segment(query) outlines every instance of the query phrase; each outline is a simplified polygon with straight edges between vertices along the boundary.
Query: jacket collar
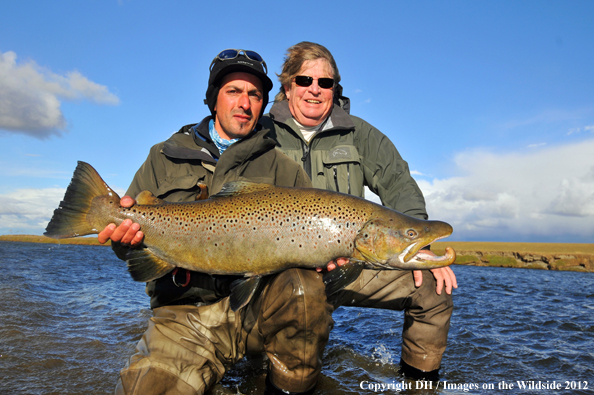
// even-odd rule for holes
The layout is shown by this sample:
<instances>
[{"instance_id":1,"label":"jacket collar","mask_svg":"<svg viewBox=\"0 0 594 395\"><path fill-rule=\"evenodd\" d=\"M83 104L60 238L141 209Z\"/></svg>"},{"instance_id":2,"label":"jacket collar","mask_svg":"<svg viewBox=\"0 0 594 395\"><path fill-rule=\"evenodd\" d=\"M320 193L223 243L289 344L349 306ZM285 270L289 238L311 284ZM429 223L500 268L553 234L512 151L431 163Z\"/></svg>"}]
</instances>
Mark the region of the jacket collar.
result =
<instances>
[{"instance_id":1,"label":"jacket collar","mask_svg":"<svg viewBox=\"0 0 594 395\"><path fill-rule=\"evenodd\" d=\"M185 160L198 160L215 164L219 156L218 150L209 137L208 128L208 124L211 117L207 117L199 124L191 124L183 126L178 132L172 135L169 139L165 141L162 149L162 153L171 158Z\"/></svg>"},{"instance_id":2,"label":"jacket collar","mask_svg":"<svg viewBox=\"0 0 594 395\"><path fill-rule=\"evenodd\" d=\"M255 130L239 141L230 146L221 156L221 159L217 165L217 171L225 171L234 167L242 165L268 151L275 148L277 144L275 140L269 135L270 130L262 128L259 123Z\"/></svg>"},{"instance_id":3,"label":"jacket collar","mask_svg":"<svg viewBox=\"0 0 594 395\"><path fill-rule=\"evenodd\" d=\"M247 136L234 144L225 151L224 155L220 156L218 150L212 141L209 135L209 123L212 117L208 116L202 120L199 124L190 124L183 127L176 133L171 136L164 144L162 149L162 153L171 158L185 160L199 160L211 163L218 163L219 157L224 158L224 166L230 168L239 165L264 152L268 151L276 146L276 141L270 136L268 129L263 129L260 124Z\"/></svg>"}]
</instances>

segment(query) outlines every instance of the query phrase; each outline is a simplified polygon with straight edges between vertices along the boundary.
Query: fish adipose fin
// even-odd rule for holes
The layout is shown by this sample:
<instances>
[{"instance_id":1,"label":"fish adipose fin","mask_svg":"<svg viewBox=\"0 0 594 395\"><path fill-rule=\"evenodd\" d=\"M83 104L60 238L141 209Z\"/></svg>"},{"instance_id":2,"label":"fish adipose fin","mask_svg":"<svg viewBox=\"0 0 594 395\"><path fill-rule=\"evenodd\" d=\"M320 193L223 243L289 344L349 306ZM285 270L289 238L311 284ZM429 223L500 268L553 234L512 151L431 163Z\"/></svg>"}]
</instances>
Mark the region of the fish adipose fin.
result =
<instances>
[{"instance_id":1,"label":"fish adipose fin","mask_svg":"<svg viewBox=\"0 0 594 395\"><path fill-rule=\"evenodd\" d=\"M260 283L261 277L259 276L255 276L253 277L249 277L245 279L240 279L236 280L231 284L230 291L230 306L233 311L236 311L249 303Z\"/></svg>"},{"instance_id":2,"label":"fish adipose fin","mask_svg":"<svg viewBox=\"0 0 594 395\"><path fill-rule=\"evenodd\" d=\"M102 179L94 168L85 162L79 161L71 181L64 196L64 200L60 202L59 208L55 210L52 218L46 228L44 235L48 237L58 239L70 237L81 236L100 232L87 221L87 215L91 209L94 198L105 195L112 197L114 201L119 202L119 197Z\"/></svg>"},{"instance_id":3,"label":"fish adipose fin","mask_svg":"<svg viewBox=\"0 0 594 395\"><path fill-rule=\"evenodd\" d=\"M323 280L326 286L326 295L329 297L347 286L354 281L362 272L364 265L360 263L354 263L352 262L342 266L339 266L323 275Z\"/></svg>"},{"instance_id":4,"label":"fish adipose fin","mask_svg":"<svg viewBox=\"0 0 594 395\"><path fill-rule=\"evenodd\" d=\"M147 248L142 248L138 249L130 249L126 254L125 259L131 276L135 281L146 282L154 280L163 276L175 268L175 266L165 261L157 256Z\"/></svg>"},{"instance_id":5,"label":"fish adipose fin","mask_svg":"<svg viewBox=\"0 0 594 395\"><path fill-rule=\"evenodd\" d=\"M211 198L228 197L244 194L267 190L275 187L269 184L248 182L246 181L235 181L233 182L225 183L222 187L221 191L216 194L211 196Z\"/></svg>"}]
</instances>

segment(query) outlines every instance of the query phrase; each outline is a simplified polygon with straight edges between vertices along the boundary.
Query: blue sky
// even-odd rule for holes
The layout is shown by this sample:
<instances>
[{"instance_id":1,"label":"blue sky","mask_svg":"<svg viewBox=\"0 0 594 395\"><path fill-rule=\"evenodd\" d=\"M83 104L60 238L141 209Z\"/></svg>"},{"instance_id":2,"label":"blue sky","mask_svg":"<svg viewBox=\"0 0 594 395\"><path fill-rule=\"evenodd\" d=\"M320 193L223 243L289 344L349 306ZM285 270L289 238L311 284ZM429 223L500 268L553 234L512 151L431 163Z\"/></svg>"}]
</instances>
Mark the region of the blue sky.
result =
<instances>
[{"instance_id":1,"label":"blue sky","mask_svg":"<svg viewBox=\"0 0 594 395\"><path fill-rule=\"evenodd\" d=\"M95 1L10 1L0 5L0 234L41 234L63 195L78 159L91 163L114 189L123 193L152 145L165 139L183 125L199 121L209 113L203 102L210 61L220 50L228 48L252 49L264 56L277 91L279 86L273 73L279 72L287 47L304 40L321 43L331 50L338 64L345 94L352 99L351 113L367 120L390 138L407 161L425 195L430 217L449 221L456 229L450 240L473 241L594 242L594 1L362 1L238 2L99 0Z\"/></svg>"}]
</instances>

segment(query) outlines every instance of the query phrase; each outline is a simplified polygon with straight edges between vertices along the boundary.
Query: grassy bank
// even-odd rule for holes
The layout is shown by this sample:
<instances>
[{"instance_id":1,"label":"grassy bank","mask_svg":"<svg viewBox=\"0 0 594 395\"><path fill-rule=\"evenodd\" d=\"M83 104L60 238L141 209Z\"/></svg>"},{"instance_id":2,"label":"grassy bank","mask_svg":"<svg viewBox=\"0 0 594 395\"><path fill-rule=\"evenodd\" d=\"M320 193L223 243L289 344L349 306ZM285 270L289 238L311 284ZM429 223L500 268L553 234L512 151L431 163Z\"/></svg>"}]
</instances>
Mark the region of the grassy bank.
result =
<instances>
[{"instance_id":1,"label":"grassy bank","mask_svg":"<svg viewBox=\"0 0 594 395\"><path fill-rule=\"evenodd\" d=\"M519 268L587 272L594 272L594 244L550 243L514 243L492 242L438 242L433 244L432 251L439 255L443 254L446 246L453 247L457 254L456 264L482 266L510 267Z\"/></svg>"},{"instance_id":2,"label":"grassy bank","mask_svg":"<svg viewBox=\"0 0 594 395\"><path fill-rule=\"evenodd\" d=\"M504 242L434 242L431 250L443 252L448 245L458 251L472 250L477 251L500 251L548 254L590 254L594 255L594 244L553 243L526 243Z\"/></svg>"},{"instance_id":3,"label":"grassy bank","mask_svg":"<svg viewBox=\"0 0 594 395\"><path fill-rule=\"evenodd\" d=\"M447 246L453 247L457 254L456 264L466 265L508 267L551 270L594 272L594 244L548 243L515 243L493 242L437 242L432 245L432 251L439 255L443 255L444 251ZM85 245L102 246L98 242L96 237L85 237L56 240L42 236L28 235L6 235L0 237L0 241L44 243Z\"/></svg>"}]
</instances>

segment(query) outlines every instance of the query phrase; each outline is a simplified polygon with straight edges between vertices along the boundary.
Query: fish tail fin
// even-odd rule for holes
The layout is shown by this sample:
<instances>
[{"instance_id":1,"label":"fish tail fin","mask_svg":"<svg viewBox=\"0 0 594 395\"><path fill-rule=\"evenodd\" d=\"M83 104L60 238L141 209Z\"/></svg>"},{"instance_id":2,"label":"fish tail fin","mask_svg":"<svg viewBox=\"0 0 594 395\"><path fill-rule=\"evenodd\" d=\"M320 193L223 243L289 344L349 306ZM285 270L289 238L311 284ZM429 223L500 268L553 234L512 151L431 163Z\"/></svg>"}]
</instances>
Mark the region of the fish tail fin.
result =
<instances>
[{"instance_id":1,"label":"fish tail fin","mask_svg":"<svg viewBox=\"0 0 594 395\"><path fill-rule=\"evenodd\" d=\"M66 191L64 198L60 203L59 208L55 210L51 220L46 227L45 236L58 239L70 237L82 236L99 232L93 226L87 219L94 198L103 195L112 195L115 200L119 201L119 197L102 179L94 168L85 162L79 161L70 183Z\"/></svg>"}]
</instances>

